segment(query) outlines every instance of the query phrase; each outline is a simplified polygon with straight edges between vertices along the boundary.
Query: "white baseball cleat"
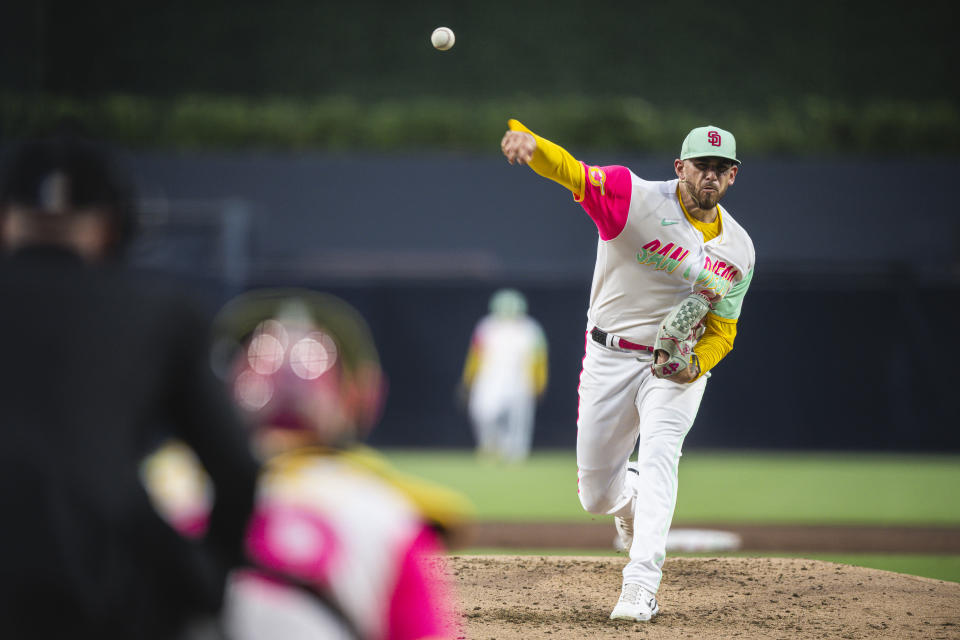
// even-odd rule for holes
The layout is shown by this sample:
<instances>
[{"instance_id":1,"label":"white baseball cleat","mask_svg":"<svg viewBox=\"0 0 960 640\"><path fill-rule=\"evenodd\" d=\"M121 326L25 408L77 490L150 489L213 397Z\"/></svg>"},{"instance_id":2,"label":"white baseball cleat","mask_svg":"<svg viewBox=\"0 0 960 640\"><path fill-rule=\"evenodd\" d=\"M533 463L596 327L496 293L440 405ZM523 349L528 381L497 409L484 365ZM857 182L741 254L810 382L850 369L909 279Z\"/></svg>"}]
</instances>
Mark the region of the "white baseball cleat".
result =
<instances>
[{"instance_id":1,"label":"white baseball cleat","mask_svg":"<svg viewBox=\"0 0 960 640\"><path fill-rule=\"evenodd\" d=\"M638 584L624 584L619 600L610 616L611 620L647 621L657 614L659 609L655 596Z\"/></svg>"}]
</instances>

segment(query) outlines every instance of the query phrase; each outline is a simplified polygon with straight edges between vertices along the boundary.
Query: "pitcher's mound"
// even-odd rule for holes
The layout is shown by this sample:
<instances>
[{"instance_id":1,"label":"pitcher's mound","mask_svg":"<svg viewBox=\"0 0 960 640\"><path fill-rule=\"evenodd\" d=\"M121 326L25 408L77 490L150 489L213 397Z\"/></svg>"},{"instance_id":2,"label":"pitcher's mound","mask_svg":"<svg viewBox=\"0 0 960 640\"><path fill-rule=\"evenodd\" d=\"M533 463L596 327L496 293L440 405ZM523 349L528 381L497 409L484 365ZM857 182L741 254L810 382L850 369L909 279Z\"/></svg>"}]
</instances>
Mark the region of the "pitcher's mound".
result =
<instances>
[{"instance_id":1,"label":"pitcher's mound","mask_svg":"<svg viewBox=\"0 0 960 640\"><path fill-rule=\"evenodd\" d=\"M547 638L557 640L630 637L652 639L695 638L871 638L960 638L960 584L870 569L803 559L759 558L668 558L658 596L661 612L651 623L613 622L607 619L619 595L624 558L516 556L452 556L447 563L456 586L462 610L462 636L471 640Z\"/></svg>"}]
</instances>

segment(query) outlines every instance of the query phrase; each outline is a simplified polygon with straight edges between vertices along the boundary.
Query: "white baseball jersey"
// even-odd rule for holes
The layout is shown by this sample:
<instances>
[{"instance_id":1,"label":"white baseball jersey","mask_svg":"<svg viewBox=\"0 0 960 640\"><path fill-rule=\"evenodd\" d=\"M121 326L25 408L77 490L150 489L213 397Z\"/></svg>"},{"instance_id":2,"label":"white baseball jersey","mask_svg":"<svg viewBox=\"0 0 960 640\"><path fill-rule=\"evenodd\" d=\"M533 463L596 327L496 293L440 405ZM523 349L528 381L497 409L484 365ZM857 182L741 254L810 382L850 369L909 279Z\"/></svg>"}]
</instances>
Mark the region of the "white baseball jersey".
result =
<instances>
[{"instance_id":1,"label":"white baseball jersey","mask_svg":"<svg viewBox=\"0 0 960 640\"><path fill-rule=\"evenodd\" d=\"M738 319L743 297L752 278L755 258L754 247L747 233L726 210L718 206L722 232L705 244L702 234L689 223L680 204L677 179L662 182L642 180L624 166L585 166L584 190L580 203L597 225L599 237L588 315L591 324L605 331L643 345L653 345L660 321L686 296L694 290L718 294L723 299L715 304L713 313L729 319Z\"/></svg>"},{"instance_id":2,"label":"white baseball jersey","mask_svg":"<svg viewBox=\"0 0 960 640\"><path fill-rule=\"evenodd\" d=\"M527 316L500 317L492 313L481 320L474 331L472 342L479 358L478 367L472 390L473 397L486 404L501 405L515 396L528 397L535 394L534 366L539 352L545 348L545 339L539 323Z\"/></svg>"}]
</instances>

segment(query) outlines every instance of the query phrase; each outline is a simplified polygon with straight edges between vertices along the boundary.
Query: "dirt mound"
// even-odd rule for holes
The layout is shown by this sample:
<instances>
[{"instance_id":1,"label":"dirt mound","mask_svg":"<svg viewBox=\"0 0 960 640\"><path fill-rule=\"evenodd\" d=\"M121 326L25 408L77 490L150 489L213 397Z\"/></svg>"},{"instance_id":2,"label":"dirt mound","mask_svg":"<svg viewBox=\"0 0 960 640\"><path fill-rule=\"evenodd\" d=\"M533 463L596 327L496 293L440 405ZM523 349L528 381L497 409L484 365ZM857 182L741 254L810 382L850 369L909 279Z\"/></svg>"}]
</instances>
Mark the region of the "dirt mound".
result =
<instances>
[{"instance_id":1,"label":"dirt mound","mask_svg":"<svg viewBox=\"0 0 960 640\"><path fill-rule=\"evenodd\" d=\"M549 638L555 640L632 637L654 639L699 638L960 638L960 584L832 563L800 559L760 558L668 558L658 596L662 613L649 623L613 622L607 618L619 594L623 558L516 556L451 556L448 563L462 605L462 637L472 640Z\"/></svg>"}]
</instances>

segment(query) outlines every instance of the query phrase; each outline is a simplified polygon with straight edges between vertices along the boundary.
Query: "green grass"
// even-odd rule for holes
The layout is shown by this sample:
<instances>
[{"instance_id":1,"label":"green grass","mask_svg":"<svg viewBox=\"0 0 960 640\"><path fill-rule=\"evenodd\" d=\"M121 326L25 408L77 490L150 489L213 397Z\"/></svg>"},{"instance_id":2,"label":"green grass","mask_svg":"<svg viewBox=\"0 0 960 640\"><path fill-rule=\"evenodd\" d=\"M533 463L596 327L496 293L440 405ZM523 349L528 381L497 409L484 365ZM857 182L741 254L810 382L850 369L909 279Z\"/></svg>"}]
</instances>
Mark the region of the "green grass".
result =
<instances>
[{"instance_id":1,"label":"green grass","mask_svg":"<svg viewBox=\"0 0 960 640\"><path fill-rule=\"evenodd\" d=\"M960 525L960 456L926 455L691 451L682 458L680 469L680 493L674 522L911 525ZM601 519L583 511L576 497L576 465L573 452L537 452L523 465L505 466L481 462L469 451L434 452L387 450L386 455L398 468L458 489L474 500L480 520L587 521ZM833 553L818 554L752 553L675 554L680 555L753 555L802 557L960 582L960 555ZM611 555L611 552L568 549L474 549L457 553L544 555Z\"/></svg>"},{"instance_id":2,"label":"green grass","mask_svg":"<svg viewBox=\"0 0 960 640\"><path fill-rule=\"evenodd\" d=\"M477 506L477 518L487 520L511 520L588 521L594 517L582 510L576 495L577 482L575 461L570 454L557 452L537 453L522 465L504 466L480 461L469 451L426 452L399 450L385 450L386 457L399 469L464 492Z\"/></svg>"},{"instance_id":3,"label":"green grass","mask_svg":"<svg viewBox=\"0 0 960 640\"><path fill-rule=\"evenodd\" d=\"M914 525L960 525L960 456L878 454L726 452L694 451L685 454L680 464L680 492L674 522ZM462 491L475 503L479 519L492 520L589 521L597 518L583 511L576 496L576 465L573 451L537 452L523 465L505 466L479 462L470 451L427 452L389 449L385 454L398 468Z\"/></svg>"},{"instance_id":4,"label":"green grass","mask_svg":"<svg viewBox=\"0 0 960 640\"><path fill-rule=\"evenodd\" d=\"M960 524L960 456L915 456L883 454L788 454L694 453L681 463L681 487L676 515L677 519L730 522L832 524Z\"/></svg>"}]
</instances>

